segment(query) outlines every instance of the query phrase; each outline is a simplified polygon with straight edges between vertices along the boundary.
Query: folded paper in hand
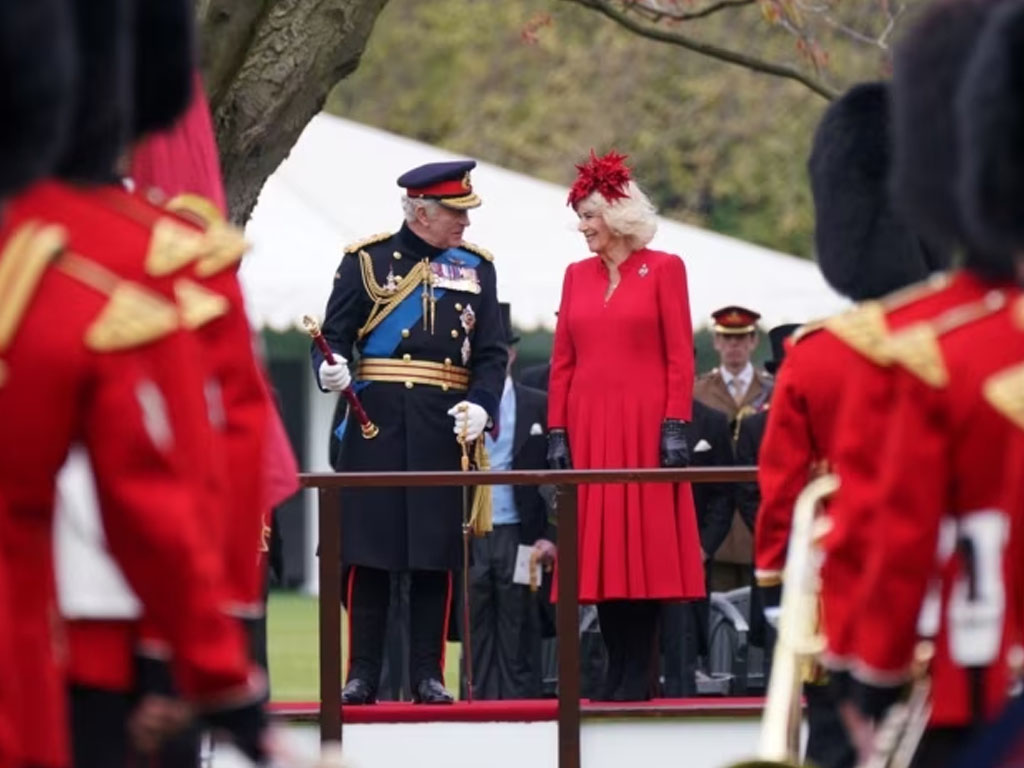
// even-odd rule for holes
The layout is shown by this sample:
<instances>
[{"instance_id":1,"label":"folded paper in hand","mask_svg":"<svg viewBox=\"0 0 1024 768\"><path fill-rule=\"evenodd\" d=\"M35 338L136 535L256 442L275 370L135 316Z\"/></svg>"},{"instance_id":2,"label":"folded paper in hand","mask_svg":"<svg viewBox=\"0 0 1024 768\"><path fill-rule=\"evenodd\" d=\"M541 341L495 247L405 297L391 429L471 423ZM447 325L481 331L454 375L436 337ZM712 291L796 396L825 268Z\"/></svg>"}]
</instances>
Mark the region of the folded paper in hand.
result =
<instances>
[{"instance_id":1,"label":"folded paper in hand","mask_svg":"<svg viewBox=\"0 0 1024 768\"><path fill-rule=\"evenodd\" d=\"M516 560L512 583L530 586L530 562L534 547L520 544L517 549ZM533 570L534 585L539 586L542 581L542 570L540 562L536 561Z\"/></svg>"}]
</instances>

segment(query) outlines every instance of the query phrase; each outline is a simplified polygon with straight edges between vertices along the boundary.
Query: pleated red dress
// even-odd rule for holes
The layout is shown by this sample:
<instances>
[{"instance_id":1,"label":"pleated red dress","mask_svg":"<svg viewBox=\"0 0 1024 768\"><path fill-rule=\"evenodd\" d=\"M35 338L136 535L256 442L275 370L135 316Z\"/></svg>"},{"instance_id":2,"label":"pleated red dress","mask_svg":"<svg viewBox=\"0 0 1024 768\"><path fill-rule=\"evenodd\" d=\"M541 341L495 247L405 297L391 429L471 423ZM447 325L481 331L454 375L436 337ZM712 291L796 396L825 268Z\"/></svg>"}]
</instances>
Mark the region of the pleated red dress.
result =
<instances>
[{"instance_id":1,"label":"pleated red dress","mask_svg":"<svg viewBox=\"0 0 1024 768\"><path fill-rule=\"evenodd\" d=\"M660 429L664 418L690 420L694 374L693 341L683 260L672 254L641 248L620 265L620 283L608 301L604 299L608 285L608 270L597 256L573 264L566 270L554 344L549 390L549 428L567 428L573 467L581 469L616 469L660 466ZM581 603L625 599L677 600L704 596L705 588L697 524L690 486L686 484L579 485L579 582Z\"/></svg>"}]
</instances>

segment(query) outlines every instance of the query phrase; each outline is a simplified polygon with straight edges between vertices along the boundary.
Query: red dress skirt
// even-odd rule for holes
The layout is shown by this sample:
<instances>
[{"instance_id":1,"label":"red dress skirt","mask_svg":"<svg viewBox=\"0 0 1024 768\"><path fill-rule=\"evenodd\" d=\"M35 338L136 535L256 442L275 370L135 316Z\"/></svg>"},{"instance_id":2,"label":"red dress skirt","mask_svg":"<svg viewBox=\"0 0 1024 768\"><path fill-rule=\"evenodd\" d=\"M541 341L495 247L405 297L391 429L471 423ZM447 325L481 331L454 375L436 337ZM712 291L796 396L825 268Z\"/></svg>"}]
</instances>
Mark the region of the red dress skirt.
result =
<instances>
[{"instance_id":1,"label":"red dress skirt","mask_svg":"<svg viewBox=\"0 0 1024 768\"><path fill-rule=\"evenodd\" d=\"M567 428L573 467L580 469L654 468L660 466L660 430L664 418L690 420L694 369L693 344L684 264L678 256L641 248L620 265L620 283L608 301L604 301L609 279L606 267L596 256L571 265L566 272L553 351L549 396L549 428ZM579 485L579 579L581 603L625 599L677 600L704 596L704 572L690 484L644 484Z\"/></svg>"}]
</instances>

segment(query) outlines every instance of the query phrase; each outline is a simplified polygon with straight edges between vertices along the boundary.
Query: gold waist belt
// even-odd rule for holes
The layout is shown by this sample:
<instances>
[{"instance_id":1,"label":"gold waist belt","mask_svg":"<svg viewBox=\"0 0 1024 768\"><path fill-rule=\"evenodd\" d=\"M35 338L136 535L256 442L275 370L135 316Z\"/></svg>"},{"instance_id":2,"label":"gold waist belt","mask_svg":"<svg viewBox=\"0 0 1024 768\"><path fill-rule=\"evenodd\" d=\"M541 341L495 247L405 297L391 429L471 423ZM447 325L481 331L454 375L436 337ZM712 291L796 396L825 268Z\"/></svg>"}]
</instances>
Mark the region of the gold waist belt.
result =
<instances>
[{"instance_id":1,"label":"gold waist belt","mask_svg":"<svg viewBox=\"0 0 1024 768\"><path fill-rule=\"evenodd\" d=\"M416 384L440 387L444 391L452 390L461 392L468 390L470 374L468 369L444 363L416 360L409 358L362 358L358 364L356 374L357 380L366 381L404 383L406 387L411 389Z\"/></svg>"}]
</instances>

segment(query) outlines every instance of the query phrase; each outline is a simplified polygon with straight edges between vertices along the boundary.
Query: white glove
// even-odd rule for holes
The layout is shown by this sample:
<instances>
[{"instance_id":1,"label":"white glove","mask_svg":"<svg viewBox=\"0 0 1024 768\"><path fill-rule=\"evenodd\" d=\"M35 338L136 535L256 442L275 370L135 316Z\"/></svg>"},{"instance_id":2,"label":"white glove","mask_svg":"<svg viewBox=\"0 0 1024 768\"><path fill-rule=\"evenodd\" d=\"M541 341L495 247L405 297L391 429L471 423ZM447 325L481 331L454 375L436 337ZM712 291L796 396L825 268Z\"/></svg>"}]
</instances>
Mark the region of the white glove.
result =
<instances>
[{"instance_id":1,"label":"white glove","mask_svg":"<svg viewBox=\"0 0 1024 768\"><path fill-rule=\"evenodd\" d=\"M473 441L481 436L487 424L488 417L484 408L479 405L464 400L452 407L447 413L454 418L454 427L453 431L456 436L465 436L466 441Z\"/></svg>"},{"instance_id":2,"label":"white glove","mask_svg":"<svg viewBox=\"0 0 1024 768\"><path fill-rule=\"evenodd\" d=\"M339 392L349 387L351 383L351 375L348 367L346 358L333 352L335 363L331 364L324 360L321 364L319 370L319 376L321 384L324 388L330 391Z\"/></svg>"}]
</instances>

